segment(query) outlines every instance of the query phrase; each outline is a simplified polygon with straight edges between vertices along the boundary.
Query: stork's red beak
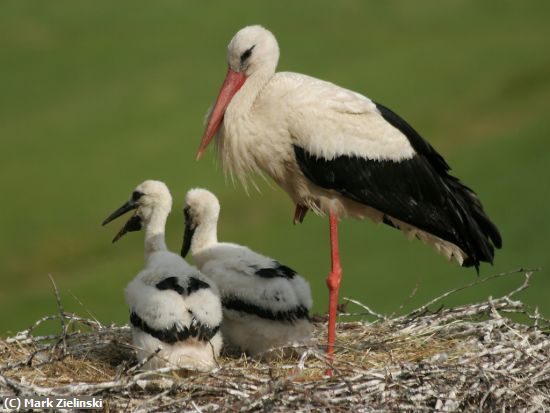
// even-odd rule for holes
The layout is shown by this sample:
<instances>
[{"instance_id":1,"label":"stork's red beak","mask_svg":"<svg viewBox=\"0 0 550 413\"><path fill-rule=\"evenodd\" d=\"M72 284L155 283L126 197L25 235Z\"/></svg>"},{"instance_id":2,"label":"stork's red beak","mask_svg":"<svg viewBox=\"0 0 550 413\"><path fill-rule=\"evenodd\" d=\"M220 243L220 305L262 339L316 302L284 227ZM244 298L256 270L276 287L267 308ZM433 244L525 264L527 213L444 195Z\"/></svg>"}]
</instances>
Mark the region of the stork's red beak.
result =
<instances>
[{"instance_id":1,"label":"stork's red beak","mask_svg":"<svg viewBox=\"0 0 550 413\"><path fill-rule=\"evenodd\" d=\"M200 159L205 150L215 135L222 121L228 105L233 97L242 86L246 79L246 75L242 72L236 72L229 68L228 71L211 114L204 134L201 141L199 149L196 156L196 160Z\"/></svg>"}]
</instances>

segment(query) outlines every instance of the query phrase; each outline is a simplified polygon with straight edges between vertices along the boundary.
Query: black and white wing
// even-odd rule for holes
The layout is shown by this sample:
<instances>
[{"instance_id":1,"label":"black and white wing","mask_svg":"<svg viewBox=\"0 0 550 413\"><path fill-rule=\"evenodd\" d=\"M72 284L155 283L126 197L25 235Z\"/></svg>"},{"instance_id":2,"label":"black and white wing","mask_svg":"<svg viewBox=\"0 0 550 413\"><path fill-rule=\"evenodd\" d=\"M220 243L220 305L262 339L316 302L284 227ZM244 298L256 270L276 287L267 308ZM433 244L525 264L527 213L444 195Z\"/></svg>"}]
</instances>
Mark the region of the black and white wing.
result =
<instances>
[{"instance_id":1,"label":"black and white wing","mask_svg":"<svg viewBox=\"0 0 550 413\"><path fill-rule=\"evenodd\" d=\"M308 107L293 119L293 148L296 162L307 179L319 187L335 191L347 198L375 209L384 214L384 223L398 227L400 221L457 246L465 253L463 265L479 267L480 261L493 262L494 247L501 248L501 237L495 225L491 222L474 192L448 173L449 167L441 155L404 120L389 109L362 96L326 82L317 81L317 96L308 95Z\"/></svg>"},{"instance_id":2,"label":"black and white wing","mask_svg":"<svg viewBox=\"0 0 550 413\"><path fill-rule=\"evenodd\" d=\"M193 276L187 276L179 274L173 275L168 273L154 277L155 282L152 286L143 282L143 277L139 276L129 284L126 290L126 299L131 310L130 321L133 326L165 343L171 344L192 338L202 341L209 341L218 332L222 317L220 300L214 288L199 275Z\"/></svg>"},{"instance_id":3,"label":"black and white wing","mask_svg":"<svg viewBox=\"0 0 550 413\"><path fill-rule=\"evenodd\" d=\"M308 283L292 269L247 248L233 244L220 244L217 248L221 250L231 248L231 256L220 250L219 259L213 258L200 269L215 281L222 297L222 304L225 309L257 316L265 319L291 322L309 317L309 310L312 305L311 295Z\"/></svg>"}]
</instances>

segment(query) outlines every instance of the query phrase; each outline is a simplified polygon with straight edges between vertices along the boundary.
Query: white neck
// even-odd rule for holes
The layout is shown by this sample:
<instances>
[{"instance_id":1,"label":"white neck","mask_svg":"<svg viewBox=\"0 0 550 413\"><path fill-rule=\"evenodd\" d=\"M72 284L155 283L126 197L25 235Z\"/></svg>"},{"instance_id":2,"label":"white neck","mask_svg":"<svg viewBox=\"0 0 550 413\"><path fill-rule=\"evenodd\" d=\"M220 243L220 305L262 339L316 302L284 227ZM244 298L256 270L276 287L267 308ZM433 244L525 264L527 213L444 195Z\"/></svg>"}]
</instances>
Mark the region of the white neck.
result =
<instances>
[{"instance_id":1,"label":"white neck","mask_svg":"<svg viewBox=\"0 0 550 413\"><path fill-rule=\"evenodd\" d=\"M272 77L274 73L272 69L264 69L264 70L256 72L248 78L240 90L233 98L224 116L224 131L219 136L217 140L217 151L225 171L230 173L238 178L244 187L247 188L247 176L252 172L258 169L254 156L254 151L250 150L251 145L253 145L256 137L256 133L253 127L254 123L249 119L255 102L264 87Z\"/></svg>"},{"instance_id":2,"label":"white neck","mask_svg":"<svg viewBox=\"0 0 550 413\"><path fill-rule=\"evenodd\" d=\"M192 256L201 252L217 244L218 243L217 234L217 217L215 218L204 221L196 228L191 241L191 252Z\"/></svg>"},{"instance_id":3,"label":"white neck","mask_svg":"<svg viewBox=\"0 0 550 413\"><path fill-rule=\"evenodd\" d=\"M154 208L149 222L145 226L145 243L144 241L145 256L146 262L152 252L165 251L167 250L165 239L165 227L168 214L165 212Z\"/></svg>"},{"instance_id":4,"label":"white neck","mask_svg":"<svg viewBox=\"0 0 550 413\"><path fill-rule=\"evenodd\" d=\"M270 68L265 68L265 69L257 71L247 78L245 82L239 91L233 98L230 105L232 114L239 116L247 116L250 112L255 101L258 95L266 84L274 74L274 71Z\"/></svg>"}]
</instances>

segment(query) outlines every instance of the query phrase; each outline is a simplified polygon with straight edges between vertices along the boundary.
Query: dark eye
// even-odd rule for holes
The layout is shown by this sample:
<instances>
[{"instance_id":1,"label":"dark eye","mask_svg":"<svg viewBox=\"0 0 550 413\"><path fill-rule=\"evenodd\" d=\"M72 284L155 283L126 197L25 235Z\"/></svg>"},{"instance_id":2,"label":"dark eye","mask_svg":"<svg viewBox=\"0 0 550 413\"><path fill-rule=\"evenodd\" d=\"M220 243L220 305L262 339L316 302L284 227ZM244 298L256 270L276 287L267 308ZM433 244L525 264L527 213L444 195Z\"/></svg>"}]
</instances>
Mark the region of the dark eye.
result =
<instances>
[{"instance_id":1,"label":"dark eye","mask_svg":"<svg viewBox=\"0 0 550 413\"><path fill-rule=\"evenodd\" d=\"M241 64L242 64L251 56L252 52L253 48L254 50L255 45L248 49L242 54L240 58Z\"/></svg>"},{"instance_id":2,"label":"dark eye","mask_svg":"<svg viewBox=\"0 0 550 413\"><path fill-rule=\"evenodd\" d=\"M144 194L144 193L138 191L134 191L132 194L132 200L133 202L137 202Z\"/></svg>"}]
</instances>

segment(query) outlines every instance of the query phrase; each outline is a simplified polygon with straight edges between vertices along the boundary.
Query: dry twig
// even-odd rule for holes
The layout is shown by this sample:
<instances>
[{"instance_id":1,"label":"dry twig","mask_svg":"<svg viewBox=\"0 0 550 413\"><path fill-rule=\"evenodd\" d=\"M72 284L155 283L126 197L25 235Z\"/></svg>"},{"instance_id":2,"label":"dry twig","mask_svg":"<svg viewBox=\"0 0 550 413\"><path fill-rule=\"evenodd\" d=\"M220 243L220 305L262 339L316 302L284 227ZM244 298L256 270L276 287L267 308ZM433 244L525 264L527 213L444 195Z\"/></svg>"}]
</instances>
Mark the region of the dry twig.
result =
<instances>
[{"instance_id":1,"label":"dry twig","mask_svg":"<svg viewBox=\"0 0 550 413\"><path fill-rule=\"evenodd\" d=\"M325 324L316 324L313 344L308 347L296 347L267 362L244 357L220 359L220 367L209 373L183 373L174 367L142 372L135 359L128 326L103 326L97 321L65 313L58 301L60 315L43 317L28 329L0 342L0 394L41 395L102 395L112 410L209 412L228 411L329 411L333 412L400 411L545 411L550 405L550 339L547 329L550 324L536 309L532 311L514 297L528 287L533 271L526 271L522 285L502 297L490 298L483 302L430 312L429 307L462 289L453 290L403 316L387 317L354 300L349 300L367 312L366 317L374 317L375 321L339 322L337 349L334 360L334 377L323 376L328 362L324 354ZM56 318L62 318L62 333L33 337L32 332L40 324ZM53 348L64 339L66 352L65 357L50 357ZM510 314L526 315L533 325L520 324L508 318ZM495 278L517 274L517 271L479 280L463 288L471 288ZM79 331L67 333L66 327L70 324Z\"/></svg>"}]
</instances>

